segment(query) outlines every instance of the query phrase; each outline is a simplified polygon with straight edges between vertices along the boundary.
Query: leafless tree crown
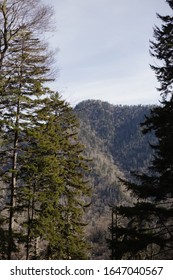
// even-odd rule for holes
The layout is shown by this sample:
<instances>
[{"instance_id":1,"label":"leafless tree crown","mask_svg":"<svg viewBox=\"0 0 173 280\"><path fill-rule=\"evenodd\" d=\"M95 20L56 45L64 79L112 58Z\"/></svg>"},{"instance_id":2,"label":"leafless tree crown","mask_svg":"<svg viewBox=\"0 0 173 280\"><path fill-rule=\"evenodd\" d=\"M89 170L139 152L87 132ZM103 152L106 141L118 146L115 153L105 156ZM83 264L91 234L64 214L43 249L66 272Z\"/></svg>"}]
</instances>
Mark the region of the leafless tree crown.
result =
<instances>
[{"instance_id":1,"label":"leafless tree crown","mask_svg":"<svg viewBox=\"0 0 173 280\"><path fill-rule=\"evenodd\" d=\"M44 31L49 31L52 26L51 18L52 20L53 10L50 6L42 4L40 0L1 0L0 3L0 56L1 64L7 50L9 46L12 42L16 36L25 31L29 31L35 33L40 34Z\"/></svg>"}]
</instances>

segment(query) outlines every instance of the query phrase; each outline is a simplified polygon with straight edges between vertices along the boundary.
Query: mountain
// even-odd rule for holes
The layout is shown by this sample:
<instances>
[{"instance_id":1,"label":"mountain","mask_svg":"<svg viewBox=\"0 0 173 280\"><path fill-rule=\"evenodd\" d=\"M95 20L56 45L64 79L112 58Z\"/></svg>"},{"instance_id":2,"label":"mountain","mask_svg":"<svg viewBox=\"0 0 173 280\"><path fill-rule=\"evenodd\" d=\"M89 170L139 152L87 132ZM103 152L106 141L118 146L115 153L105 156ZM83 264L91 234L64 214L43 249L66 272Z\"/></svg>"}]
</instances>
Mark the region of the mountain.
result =
<instances>
[{"instance_id":1,"label":"mountain","mask_svg":"<svg viewBox=\"0 0 173 280\"><path fill-rule=\"evenodd\" d=\"M107 102L103 102L98 100L87 100L78 104L74 109L80 121L80 130L79 134L80 140L85 146L85 152L87 157L91 158L89 177L89 181L92 188L92 203L87 215L89 222L86 233L89 241L92 247L91 254L91 259L109 259L110 253L107 247L106 240L109 234L108 227L111 222L111 210L110 205L115 205L122 202L130 203L131 199L130 195L126 190L118 178L126 178L130 176L130 171L135 170L144 170L151 160L152 152L149 143L155 141L154 135L142 135L140 124L149 113L151 106L144 106L140 105L130 106L112 105Z\"/></svg>"}]
</instances>

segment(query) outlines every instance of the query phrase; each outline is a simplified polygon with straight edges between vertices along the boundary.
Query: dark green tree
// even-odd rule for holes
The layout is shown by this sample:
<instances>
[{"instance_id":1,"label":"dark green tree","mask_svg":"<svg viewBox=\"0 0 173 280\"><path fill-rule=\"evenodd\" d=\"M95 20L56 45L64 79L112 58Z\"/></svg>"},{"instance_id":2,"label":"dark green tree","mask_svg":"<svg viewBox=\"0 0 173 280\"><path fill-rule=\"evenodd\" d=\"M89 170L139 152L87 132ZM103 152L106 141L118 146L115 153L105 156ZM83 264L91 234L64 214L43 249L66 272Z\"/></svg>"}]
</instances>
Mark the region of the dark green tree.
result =
<instances>
[{"instance_id":1,"label":"dark green tree","mask_svg":"<svg viewBox=\"0 0 173 280\"><path fill-rule=\"evenodd\" d=\"M78 140L78 122L71 107L59 98L59 94L51 94L50 98L46 98L42 104L42 108L38 110L34 125L28 132L31 139L31 144L25 147L27 151L28 159L21 157L24 161L21 171L21 177L24 183L20 189L21 207L26 209L29 214L24 222L28 230L24 232L27 239L27 255L31 257L50 259L82 259L87 257L87 244L84 234L85 219L84 221L85 208L87 207L90 190L84 176L88 168L87 160L83 156L83 147ZM40 248L45 243L44 250L35 250L35 239L39 239ZM23 199L27 202L23 206Z\"/></svg>"},{"instance_id":2,"label":"dark green tree","mask_svg":"<svg viewBox=\"0 0 173 280\"><path fill-rule=\"evenodd\" d=\"M47 72L46 68L42 69L46 66L47 55L42 56L44 47L38 46L38 41L39 32L45 28L50 27L49 20L52 13L52 9L40 4L40 1L26 0L24 1L4 0L0 2L0 89L0 98L1 102L0 107L1 132L2 136L1 159L1 180L5 181L6 187L2 184L1 194L5 191L7 200L1 208L1 212L5 218L1 220L4 232L4 236L8 237L8 250L6 245L6 254L11 259L11 254L15 249L13 240L14 218L14 212L16 201L17 172L18 166L18 160L19 146L22 128L21 121L27 114L27 110L31 111L29 105L29 101L33 104L32 96L37 95L39 90L37 88L40 81L42 74ZM40 49L40 55L36 55ZM30 51L30 59L27 58ZM6 255L2 252L3 258ZM26 47L26 41L28 44ZM36 60L34 61L34 55ZM4 225L4 220L6 225ZM8 219L8 228L7 226Z\"/></svg>"},{"instance_id":3,"label":"dark green tree","mask_svg":"<svg viewBox=\"0 0 173 280\"><path fill-rule=\"evenodd\" d=\"M133 258L150 258L171 259L173 255L173 188L172 184L173 180L173 150L172 146L173 140L173 78L173 16L164 16L158 15L162 23L161 27L155 27L154 32L154 40L150 42L150 52L153 57L160 61L159 65L150 66L155 72L157 78L160 84L159 91L161 95L160 105L153 108L142 124L143 134L147 133L154 132L158 142L150 144L154 152L153 159L147 173L139 172L133 172L134 179L130 181L124 181L128 189L134 196L134 201L133 205L123 206L117 208L121 216L129 220L128 221L120 242L126 244L124 255ZM173 1L167 0L166 1L173 10ZM120 229L113 228L115 231Z\"/></svg>"},{"instance_id":4,"label":"dark green tree","mask_svg":"<svg viewBox=\"0 0 173 280\"><path fill-rule=\"evenodd\" d=\"M45 82L49 80L46 76L49 70L47 64L48 57L45 53L46 48L40 44L39 40L34 38L31 33L25 31L16 36L12 45L9 45L9 49L10 55L8 56L8 60L2 68L3 78L3 86L0 97L1 101L0 110L1 108L1 124L2 138L4 142L1 153L1 177L7 187L7 193L9 198L8 203L8 210L9 214L8 225L8 258L11 258L13 239L13 230L15 226L15 217L14 212L15 212L18 183L18 173L20 169L20 165L18 159L19 153L22 153L24 144L28 142L26 131L31 125L33 119L38 109L41 105L39 99L46 94L47 89L43 86Z\"/></svg>"}]
</instances>

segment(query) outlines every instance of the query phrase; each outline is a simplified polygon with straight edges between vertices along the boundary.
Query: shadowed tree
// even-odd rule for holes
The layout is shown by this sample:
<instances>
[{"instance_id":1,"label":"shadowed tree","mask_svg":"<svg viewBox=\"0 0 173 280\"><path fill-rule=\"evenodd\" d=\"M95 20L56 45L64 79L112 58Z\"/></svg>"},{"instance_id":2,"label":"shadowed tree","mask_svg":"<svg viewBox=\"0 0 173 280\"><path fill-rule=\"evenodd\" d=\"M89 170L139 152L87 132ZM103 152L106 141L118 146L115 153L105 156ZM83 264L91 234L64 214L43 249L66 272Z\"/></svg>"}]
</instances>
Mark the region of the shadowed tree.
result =
<instances>
[{"instance_id":1,"label":"shadowed tree","mask_svg":"<svg viewBox=\"0 0 173 280\"><path fill-rule=\"evenodd\" d=\"M155 72L157 79L160 84L159 90L161 97L160 105L155 107L150 111L150 115L146 117L144 122L142 123L143 133L147 133L154 132L158 142L150 144L154 152L153 159L147 173L137 172L132 172L134 180L124 182L127 187L133 194L135 203L130 206L124 206L118 207L118 213L129 221L124 229L121 241L126 244L125 255L128 251L129 258L150 258L171 259L173 255L173 188L172 184L173 180L173 150L172 146L173 140L173 84L172 86L173 78L173 16L165 16L157 15L162 22L161 27L154 27L154 39L150 44L150 49L151 55L159 61L159 65L152 65L151 67ZM171 9L173 9L173 1L166 0Z\"/></svg>"}]
</instances>

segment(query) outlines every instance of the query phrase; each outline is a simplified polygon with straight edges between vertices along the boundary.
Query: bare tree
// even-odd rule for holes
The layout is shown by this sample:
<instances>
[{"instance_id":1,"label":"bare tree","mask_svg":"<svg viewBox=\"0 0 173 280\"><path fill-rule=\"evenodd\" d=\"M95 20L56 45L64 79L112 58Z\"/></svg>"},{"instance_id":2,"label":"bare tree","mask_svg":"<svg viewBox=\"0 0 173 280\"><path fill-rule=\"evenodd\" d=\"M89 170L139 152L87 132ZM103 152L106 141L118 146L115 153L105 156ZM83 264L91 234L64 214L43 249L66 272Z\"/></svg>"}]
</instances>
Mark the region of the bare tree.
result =
<instances>
[{"instance_id":1,"label":"bare tree","mask_svg":"<svg viewBox=\"0 0 173 280\"><path fill-rule=\"evenodd\" d=\"M43 31L48 31L53 26L51 21L53 13L53 8L47 5L43 5L40 0L2 0L0 3L0 69L2 69L3 63L4 58L8 56L8 52L9 46L13 41L15 37L25 30L28 31L37 33L37 35Z\"/></svg>"}]
</instances>

